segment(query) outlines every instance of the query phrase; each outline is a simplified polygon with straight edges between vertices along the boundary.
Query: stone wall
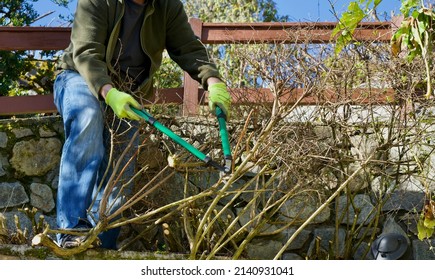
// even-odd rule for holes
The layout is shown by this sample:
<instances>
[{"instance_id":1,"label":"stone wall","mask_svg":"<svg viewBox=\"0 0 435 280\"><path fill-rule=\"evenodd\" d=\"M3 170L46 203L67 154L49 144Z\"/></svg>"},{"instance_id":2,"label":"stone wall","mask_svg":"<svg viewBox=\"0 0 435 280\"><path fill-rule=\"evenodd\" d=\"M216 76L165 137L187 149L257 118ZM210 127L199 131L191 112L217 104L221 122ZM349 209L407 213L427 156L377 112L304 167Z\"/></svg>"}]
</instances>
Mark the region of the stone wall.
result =
<instances>
[{"instance_id":1,"label":"stone wall","mask_svg":"<svg viewBox=\"0 0 435 280\"><path fill-rule=\"evenodd\" d=\"M33 234L31 222L21 210L34 207L39 210L39 214L44 215L46 220L51 226L55 227L55 200L58 183L58 170L63 138L63 126L59 117L42 117L41 118L17 119L0 120L0 208L7 220L7 226L13 232L16 228L14 216L18 216L22 227L29 229L29 235Z\"/></svg>"},{"instance_id":2,"label":"stone wall","mask_svg":"<svg viewBox=\"0 0 435 280\"><path fill-rule=\"evenodd\" d=\"M286 244L289 238L297 231L299 226L315 212L321 204L317 197L307 191L293 197L285 202L279 210L279 220L284 222L295 221L292 225L276 234L271 234L280 228L276 224L266 223L261 231L262 236L252 240L246 250L245 257L256 259L271 259L283 246L288 245L282 259L321 258L333 249L336 258L344 258L343 254L352 246L352 259L371 259L370 246L363 238L349 237L349 232L377 236L382 233L398 233L406 237L408 244L407 252L403 258L414 259L435 259L435 255L430 249L434 245L432 241L421 241L416 238L417 221L416 216L421 210L424 198L424 188L417 177L410 176L390 192L385 204L379 205L376 198L380 189L385 187L381 177L374 177L369 183L364 177L358 176L348 185L356 191L350 202L348 194L344 193L337 197L334 205L329 205L322 210L309 225L299 232L291 244ZM56 191L58 183L58 168L63 140L62 120L57 116L25 119L10 119L0 120L0 210L6 218L8 230L12 232L16 230L15 216L19 217L21 228L28 228L30 238L32 234L32 223L23 212L24 208L36 207L51 227L55 228L55 211ZM182 198L183 192L182 188L173 188L174 185L180 184L183 175L177 175L166 188L159 190L152 198L154 203L164 205L172 200ZM217 180L216 174L198 175L190 180L197 186L206 185ZM232 217L236 214L240 216L239 226L249 223L252 213L240 214L242 208L233 207L227 215ZM356 149L360 148L363 141L365 149L370 149L370 145L356 134L352 139ZM235 183L234 190L243 185L255 174L254 165L251 173ZM313 129L320 139L328 134L328 127L320 126ZM374 215L379 207L382 214L377 225L373 226ZM242 205L248 203L253 195L244 195ZM363 240L357 244L349 244L349 240ZM358 192L369 187L371 191ZM319 177L320 173L313 176Z\"/></svg>"}]
</instances>

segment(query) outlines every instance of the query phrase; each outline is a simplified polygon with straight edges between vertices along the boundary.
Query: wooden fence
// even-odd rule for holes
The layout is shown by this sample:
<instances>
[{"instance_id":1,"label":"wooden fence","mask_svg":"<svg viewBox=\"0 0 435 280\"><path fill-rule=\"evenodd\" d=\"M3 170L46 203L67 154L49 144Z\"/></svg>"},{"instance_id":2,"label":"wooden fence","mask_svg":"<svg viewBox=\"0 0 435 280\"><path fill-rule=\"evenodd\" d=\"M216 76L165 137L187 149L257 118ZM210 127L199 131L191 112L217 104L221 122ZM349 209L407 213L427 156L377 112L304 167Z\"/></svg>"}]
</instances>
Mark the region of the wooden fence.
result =
<instances>
[{"instance_id":1,"label":"wooden fence","mask_svg":"<svg viewBox=\"0 0 435 280\"><path fill-rule=\"evenodd\" d=\"M276 23L204 23L197 19L191 19L190 23L195 33L204 44L228 44L291 43L309 42L315 44L322 44L331 43L331 34L337 23L333 22L320 22L316 23L300 22ZM69 42L71 29L62 27L0 27L0 50L14 51L19 50L62 50L66 48ZM47 95L4 97L0 97L0 115L13 115L39 113L49 113L56 112L52 94ZM183 115L196 115L200 104L204 99L204 91L200 89L198 83L185 73L183 88L167 89L160 90L164 98L153 101L159 103L176 103L183 104ZM398 22L397 19L391 22L362 23L357 29L354 35L356 41L389 42ZM302 90L289 89L288 93L292 95L289 102L298 100ZM272 100L272 93L266 89L262 89L262 101ZM234 103L243 102L256 102L256 100L250 100L248 95L239 100L235 94ZM308 97L302 101L307 104L316 102ZM236 92L239 89L231 89Z\"/></svg>"}]
</instances>

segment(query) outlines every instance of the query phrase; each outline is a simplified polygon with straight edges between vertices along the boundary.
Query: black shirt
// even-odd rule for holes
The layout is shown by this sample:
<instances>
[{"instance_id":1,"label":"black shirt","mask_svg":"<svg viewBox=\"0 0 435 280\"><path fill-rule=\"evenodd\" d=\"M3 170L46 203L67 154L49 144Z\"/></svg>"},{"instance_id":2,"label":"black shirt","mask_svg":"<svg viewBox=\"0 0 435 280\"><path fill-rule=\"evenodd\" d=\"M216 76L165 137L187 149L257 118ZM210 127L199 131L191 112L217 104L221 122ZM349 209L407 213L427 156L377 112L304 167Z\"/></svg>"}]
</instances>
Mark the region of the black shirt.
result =
<instances>
[{"instance_id":1,"label":"black shirt","mask_svg":"<svg viewBox=\"0 0 435 280\"><path fill-rule=\"evenodd\" d=\"M144 52L141 45L140 36L141 29L146 11L147 3L143 4L138 4L130 0L125 0L125 13L121 24L121 28L112 62L115 68L120 74L121 82L130 87L134 90L138 86L146 79L148 78L151 62L148 56Z\"/></svg>"}]
</instances>

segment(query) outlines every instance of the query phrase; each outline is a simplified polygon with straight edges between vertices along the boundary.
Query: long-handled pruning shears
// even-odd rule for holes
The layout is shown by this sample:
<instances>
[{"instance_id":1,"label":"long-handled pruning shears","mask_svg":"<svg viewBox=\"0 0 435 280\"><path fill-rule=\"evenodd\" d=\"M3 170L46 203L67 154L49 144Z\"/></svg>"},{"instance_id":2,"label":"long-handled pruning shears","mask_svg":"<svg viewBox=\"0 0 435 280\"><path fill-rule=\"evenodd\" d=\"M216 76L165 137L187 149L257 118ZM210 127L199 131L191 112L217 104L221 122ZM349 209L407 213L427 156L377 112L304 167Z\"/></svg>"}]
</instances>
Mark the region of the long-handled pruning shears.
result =
<instances>
[{"instance_id":1,"label":"long-handled pruning shears","mask_svg":"<svg viewBox=\"0 0 435 280\"><path fill-rule=\"evenodd\" d=\"M232 160L231 150L230 145L227 128L226 121L226 117L223 111L220 107L216 107L216 115L218 120L219 126L219 131L221 139L223 152L224 156L224 165L219 164L210 157L203 153L176 134L171 130L159 122L149 113L144 109L141 110L131 107L133 111L141 117L148 123L169 137L174 141L183 147L196 157L207 164L214 167L220 171L227 174L231 172Z\"/></svg>"}]
</instances>

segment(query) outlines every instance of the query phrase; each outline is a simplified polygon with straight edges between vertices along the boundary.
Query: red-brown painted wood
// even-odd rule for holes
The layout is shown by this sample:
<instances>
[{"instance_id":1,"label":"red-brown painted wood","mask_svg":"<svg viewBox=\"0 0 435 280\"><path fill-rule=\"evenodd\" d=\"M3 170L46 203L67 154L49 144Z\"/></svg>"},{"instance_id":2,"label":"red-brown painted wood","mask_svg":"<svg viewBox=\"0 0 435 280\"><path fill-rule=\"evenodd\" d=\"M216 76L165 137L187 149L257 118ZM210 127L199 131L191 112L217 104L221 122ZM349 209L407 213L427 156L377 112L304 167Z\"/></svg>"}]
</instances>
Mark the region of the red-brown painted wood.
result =
<instances>
[{"instance_id":1,"label":"red-brown painted wood","mask_svg":"<svg viewBox=\"0 0 435 280\"><path fill-rule=\"evenodd\" d=\"M331 34L337 23L331 22L306 23L302 22L280 23L203 23L197 19L191 19L190 22L195 33L201 39L204 44L218 44L227 43L242 44L275 43L332 43ZM62 50L69 45L71 28L67 27L0 27L0 50L12 51L17 50ZM184 88L159 90L156 96L146 102L153 103L170 103L183 104L183 115L198 114L200 104L205 104L206 96L203 89L199 89L199 84L186 73L184 79ZM39 113L52 113L57 111L53 103L52 95L38 95L36 96L0 97L0 115L13 115ZM391 38L392 33L400 23L401 19L393 19L393 22L361 23L354 35L355 40L361 41L388 42ZM347 96L347 100L351 99L355 104L368 103L384 103L394 101L394 93L393 89L379 90L374 90L369 96L366 89L357 90L353 91L351 96ZM231 89L234 104L241 103L271 102L273 98L272 92L267 89ZM335 102L340 98L331 91L326 90L319 96L308 95L303 97L300 104L321 104L326 101ZM281 102L293 103L301 97L304 93L303 89L288 89L280 98Z\"/></svg>"}]
</instances>

